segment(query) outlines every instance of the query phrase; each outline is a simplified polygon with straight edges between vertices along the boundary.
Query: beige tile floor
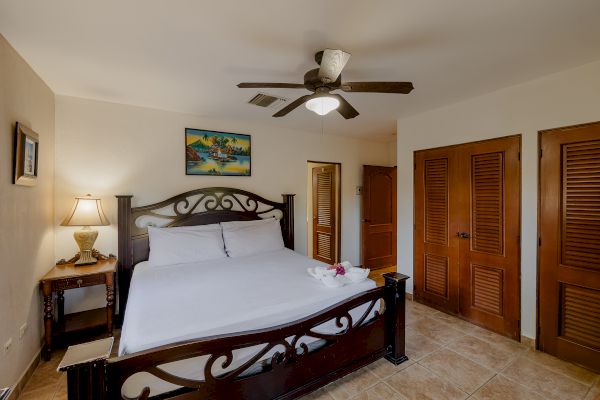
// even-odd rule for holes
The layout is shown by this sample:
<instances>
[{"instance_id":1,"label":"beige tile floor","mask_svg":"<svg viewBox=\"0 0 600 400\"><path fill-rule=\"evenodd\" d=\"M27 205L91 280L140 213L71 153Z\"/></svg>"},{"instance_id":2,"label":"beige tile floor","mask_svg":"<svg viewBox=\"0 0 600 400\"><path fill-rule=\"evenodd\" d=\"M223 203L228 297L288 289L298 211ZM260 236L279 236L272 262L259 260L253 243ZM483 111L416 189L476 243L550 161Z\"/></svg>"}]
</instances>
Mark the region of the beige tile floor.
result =
<instances>
[{"instance_id":1,"label":"beige tile floor","mask_svg":"<svg viewBox=\"0 0 600 400\"><path fill-rule=\"evenodd\" d=\"M412 301L407 301L407 315L406 346L409 360L397 367L384 360L377 361L303 398L303 400L407 400L420 399L441 400L468 399L478 400L513 399L536 400L568 400L573 399L600 400L600 376L580 367L557 359L544 353L535 352L516 342ZM56 352L50 362L41 362L19 399L53 400L66 399L66 377L55 370L62 352Z\"/></svg>"}]
</instances>

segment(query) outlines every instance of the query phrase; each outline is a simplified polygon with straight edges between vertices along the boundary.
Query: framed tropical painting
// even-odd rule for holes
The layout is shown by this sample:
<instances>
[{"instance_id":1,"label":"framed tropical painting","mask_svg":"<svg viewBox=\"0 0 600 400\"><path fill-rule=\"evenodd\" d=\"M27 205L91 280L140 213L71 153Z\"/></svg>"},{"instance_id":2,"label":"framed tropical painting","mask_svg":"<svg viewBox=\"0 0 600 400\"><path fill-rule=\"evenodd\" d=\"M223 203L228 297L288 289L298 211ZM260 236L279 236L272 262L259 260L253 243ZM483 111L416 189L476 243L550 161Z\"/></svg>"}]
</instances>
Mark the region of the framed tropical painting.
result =
<instances>
[{"instance_id":1,"label":"framed tropical painting","mask_svg":"<svg viewBox=\"0 0 600 400\"><path fill-rule=\"evenodd\" d=\"M189 128L185 128L186 156L186 175L240 176L251 176L251 136L243 134L231 133Z\"/></svg>"}]
</instances>

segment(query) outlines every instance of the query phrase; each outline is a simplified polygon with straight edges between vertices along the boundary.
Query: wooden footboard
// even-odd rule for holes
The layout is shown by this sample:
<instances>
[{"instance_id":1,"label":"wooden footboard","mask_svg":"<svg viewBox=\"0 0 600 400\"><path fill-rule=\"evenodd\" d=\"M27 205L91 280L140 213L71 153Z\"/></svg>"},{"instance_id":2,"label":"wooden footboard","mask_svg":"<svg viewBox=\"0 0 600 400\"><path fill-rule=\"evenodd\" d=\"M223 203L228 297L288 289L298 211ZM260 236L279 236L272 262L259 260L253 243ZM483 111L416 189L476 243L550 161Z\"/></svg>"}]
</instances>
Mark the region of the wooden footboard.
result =
<instances>
[{"instance_id":1,"label":"wooden footboard","mask_svg":"<svg viewBox=\"0 0 600 400\"><path fill-rule=\"evenodd\" d=\"M272 328L173 344L130 355L105 360L105 387L94 389L94 399L147 399L150 395L150 388L142 388L133 396L125 398L123 388L129 378L137 373L144 372L181 388L152 398L177 399L293 399L312 391L382 357L397 365L406 360L404 342L405 282L408 277L397 273L384 274L386 285L360 294L301 320ZM198 364L204 375L203 381L173 375L162 369L160 365L206 355L208 361ZM233 351L257 345L265 346L251 358L235 368L227 368L233 363ZM316 328L327 321L334 321L339 331L333 334L324 333ZM308 346L301 341L307 337L318 339ZM219 367L226 370L219 374L212 374L213 367ZM360 306L361 313L355 313Z\"/></svg>"}]
</instances>

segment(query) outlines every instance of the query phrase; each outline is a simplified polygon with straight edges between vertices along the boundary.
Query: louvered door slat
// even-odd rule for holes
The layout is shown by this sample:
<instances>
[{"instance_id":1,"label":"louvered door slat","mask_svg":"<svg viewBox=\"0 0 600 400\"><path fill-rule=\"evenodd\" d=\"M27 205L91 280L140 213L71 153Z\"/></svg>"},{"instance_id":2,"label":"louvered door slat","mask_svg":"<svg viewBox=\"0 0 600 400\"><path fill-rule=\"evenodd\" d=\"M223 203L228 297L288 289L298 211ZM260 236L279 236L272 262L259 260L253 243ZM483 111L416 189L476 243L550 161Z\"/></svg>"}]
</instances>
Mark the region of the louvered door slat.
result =
<instances>
[{"instance_id":1,"label":"louvered door slat","mask_svg":"<svg viewBox=\"0 0 600 400\"><path fill-rule=\"evenodd\" d=\"M425 241L432 244L447 245L448 241L448 160L444 158L440 159L425 160Z\"/></svg>"},{"instance_id":2,"label":"louvered door slat","mask_svg":"<svg viewBox=\"0 0 600 400\"><path fill-rule=\"evenodd\" d=\"M568 284L562 284L562 300L561 305L562 313L561 336L569 340L595 349L600 351L600 291Z\"/></svg>"},{"instance_id":3,"label":"louvered door slat","mask_svg":"<svg viewBox=\"0 0 600 400\"><path fill-rule=\"evenodd\" d=\"M503 226L503 152L472 155L472 175L472 247L474 251L478 251L495 254L502 254L504 237Z\"/></svg>"},{"instance_id":4,"label":"louvered door slat","mask_svg":"<svg viewBox=\"0 0 600 400\"><path fill-rule=\"evenodd\" d=\"M562 150L563 180L563 204L562 208L563 218L561 264L591 269L600 270L600 141L589 141L563 145Z\"/></svg>"},{"instance_id":5,"label":"louvered door slat","mask_svg":"<svg viewBox=\"0 0 600 400\"><path fill-rule=\"evenodd\" d=\"M448 259L449 258L430 254L425 255L425 291L437 295L444 297L448 297Z\"/></svg>"}]
</instances>

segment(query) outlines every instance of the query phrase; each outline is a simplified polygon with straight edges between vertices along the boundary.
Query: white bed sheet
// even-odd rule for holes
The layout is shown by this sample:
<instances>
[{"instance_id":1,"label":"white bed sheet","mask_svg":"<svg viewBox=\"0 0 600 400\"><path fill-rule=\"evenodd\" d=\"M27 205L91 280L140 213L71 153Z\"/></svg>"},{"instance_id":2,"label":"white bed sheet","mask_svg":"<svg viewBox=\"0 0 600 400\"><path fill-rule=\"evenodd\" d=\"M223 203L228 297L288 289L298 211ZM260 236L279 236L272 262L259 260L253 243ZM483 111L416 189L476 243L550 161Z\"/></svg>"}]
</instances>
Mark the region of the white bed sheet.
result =
<instances>
[{"instance_id":1,"label":"white bed sheet","mask_svg":"<svg viewBox=\"0 0 600 400\"><path fill-rule=\"evenodd\" d=\"M286 249L244 257L158 267L151 267L145 262L138 264L133 274L120 342L119 355L129 354L167 344L185 340L271 327L305 317L354 295L376 287L372 279L338 288L329 288L307 274L306 268L325 264ZM160 381L145 373L132 376L125 386L125 394L133 395L146 385L150 386L154 395L177 387ZM197 358L164 365L164 369L181 376L203 380L202 368ZM245 349L234 355L238 366L258 349ZM351 313L355 320L365 311L363 307Z\"/></svg>"}]
</instances>

